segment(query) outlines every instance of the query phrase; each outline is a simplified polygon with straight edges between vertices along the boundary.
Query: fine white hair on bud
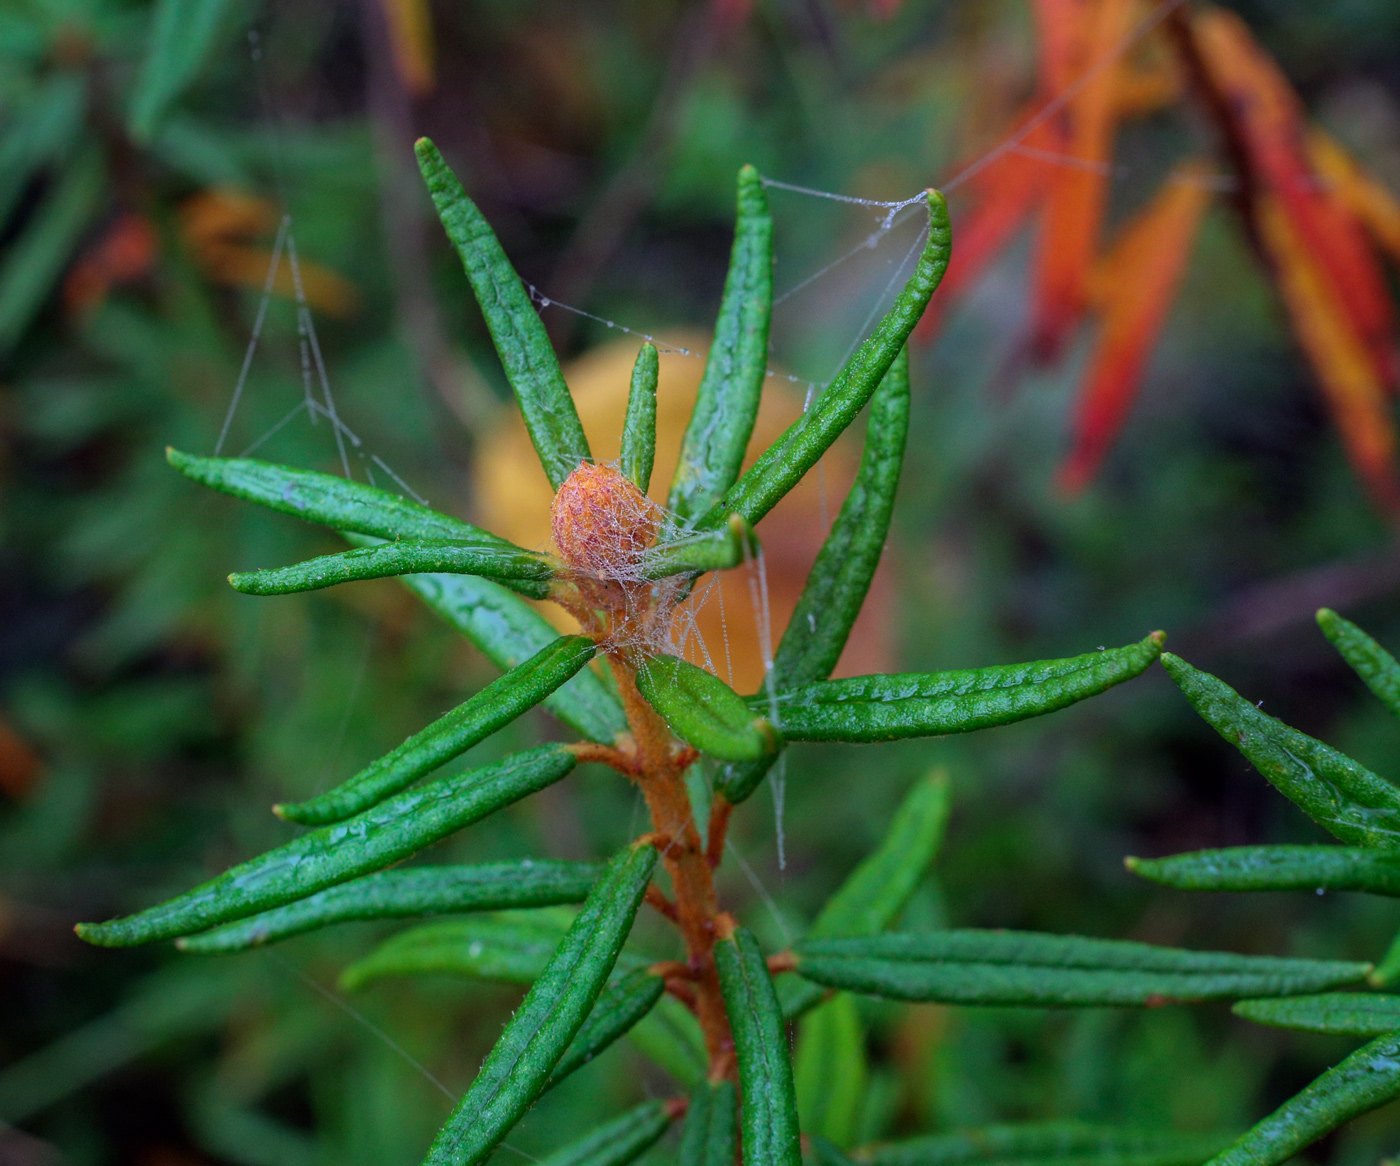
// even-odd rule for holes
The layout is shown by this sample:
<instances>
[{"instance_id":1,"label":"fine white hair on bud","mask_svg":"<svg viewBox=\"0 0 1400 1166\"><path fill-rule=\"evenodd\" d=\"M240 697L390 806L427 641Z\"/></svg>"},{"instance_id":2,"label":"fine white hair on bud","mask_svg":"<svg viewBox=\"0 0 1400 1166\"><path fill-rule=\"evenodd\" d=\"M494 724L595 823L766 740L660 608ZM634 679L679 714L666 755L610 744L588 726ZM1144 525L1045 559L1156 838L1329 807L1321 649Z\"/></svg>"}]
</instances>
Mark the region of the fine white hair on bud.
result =
<instances>
[{"instance_id":1,"label":"fine white hair on bud","mask_svg":"<svg viewBox=\"0 0 1400 1166\"><path fill-rule=\"evenodd\" d=\"M605 464L583 462L563 481L551 505L552 535L561 559L576 571L602 579L622 582L639 580L642 555L655 539L662 522L662 509L617 469Z\"/></svg>"}]
</instances>

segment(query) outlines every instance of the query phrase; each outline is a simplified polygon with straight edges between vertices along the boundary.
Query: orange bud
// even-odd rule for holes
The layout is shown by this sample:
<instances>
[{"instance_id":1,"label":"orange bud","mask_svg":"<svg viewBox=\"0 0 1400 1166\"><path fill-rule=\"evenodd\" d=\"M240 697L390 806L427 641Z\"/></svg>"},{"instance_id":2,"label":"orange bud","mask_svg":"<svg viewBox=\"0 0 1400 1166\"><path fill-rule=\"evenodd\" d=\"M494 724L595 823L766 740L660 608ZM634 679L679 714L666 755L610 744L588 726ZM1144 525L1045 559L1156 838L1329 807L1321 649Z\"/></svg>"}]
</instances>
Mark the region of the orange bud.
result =
<instances>
[{"instance_id":1,"label":"orange bud","mask_svg":"<svg viewBox=\"0 0 1400 1166\"><path fill-rule=\"evenodd\" d=\"M579 465L561 485L551 505L551 523L555 544L563 560L577 571L610 580L637 580L641 556L654 539L661 522L661 508L638 489L629 479L611 466L586 462Z\"/></svg>"}]
</instances>

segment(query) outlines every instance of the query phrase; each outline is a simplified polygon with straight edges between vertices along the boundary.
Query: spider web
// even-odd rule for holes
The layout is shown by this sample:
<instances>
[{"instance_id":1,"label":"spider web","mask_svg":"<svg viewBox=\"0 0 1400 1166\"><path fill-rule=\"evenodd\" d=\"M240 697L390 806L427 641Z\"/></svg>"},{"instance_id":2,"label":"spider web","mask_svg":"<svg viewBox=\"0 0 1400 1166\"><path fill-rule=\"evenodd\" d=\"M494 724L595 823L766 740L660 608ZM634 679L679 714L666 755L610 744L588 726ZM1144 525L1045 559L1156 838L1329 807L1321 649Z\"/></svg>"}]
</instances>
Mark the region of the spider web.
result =
<instances>
[{"instance_id":1,"label":"spider web","mask_svg":"<svg viewBox=\"0 0 1400 1166\"><path fill-rule=\"evenodd\" d=\"M278 273L285 262L292 276L301 396L279 419L238 450L237 456L251 456L296 422L326 428L342 473L353 480L359 472L370 485L388 484L425 506L429 501L364 441L346 421L338 406L312 309L306 295L293 215L286 197L277 111L266 85L258 33L249 32L250 55L274 141L274 178L282 214L244 352L213 451L222 455L229 444L267 328ZM775 315L836 278L863 286L852 298L869 306L858 326L845 325L848 343L819 378L803 376L779 366L767 368L767 376L805 389L804 413L857 348L907 276L928 235L923 190L902 199L882 201L802 185L766 175L761 178L767 189L795 197L840 203L869 213L857 242L775 295ZM1024 141L1034 130L1064 109L1080 92L1185 2L1181 0L1161 0L1116 44L1016 130L936 187L950 196L1000 158L1013 153L1073 169L1090 169L1115 182L1131 177L1131 168L1099 163L1030 147ZM717 575L709 576L693 601L678 610L674 636L675 650L696 655L712 672L734 680L733 654ZM771 679L774 646L768 575L761 551L744 565L772 722L782 727ZM620 321L559 300L545 289L525 284L538 312L566 312L602 325L606 330L654 343L659 351L699 361L709 354L665 339L660 330ZM422 1063L341 997L292 969L309 987L354 1018L446 1096L454 1096ZM729 839L727 846L786 941L793 932L756 869ZM785 868L784 816L786 792L786 758L781 756L768 781L773 800L778 870ZM703 639L695 616L711 597L720 606L722 653L718 661ZM815 468L821 485L821 526L830 527L821 461ZM1216 190L1230 190L1229 176L1199 178ZM530 1159L527 1153L503 1142L502 1147ZM864 272L852 280L853 268Z\"/></svg>"}]
</instances>

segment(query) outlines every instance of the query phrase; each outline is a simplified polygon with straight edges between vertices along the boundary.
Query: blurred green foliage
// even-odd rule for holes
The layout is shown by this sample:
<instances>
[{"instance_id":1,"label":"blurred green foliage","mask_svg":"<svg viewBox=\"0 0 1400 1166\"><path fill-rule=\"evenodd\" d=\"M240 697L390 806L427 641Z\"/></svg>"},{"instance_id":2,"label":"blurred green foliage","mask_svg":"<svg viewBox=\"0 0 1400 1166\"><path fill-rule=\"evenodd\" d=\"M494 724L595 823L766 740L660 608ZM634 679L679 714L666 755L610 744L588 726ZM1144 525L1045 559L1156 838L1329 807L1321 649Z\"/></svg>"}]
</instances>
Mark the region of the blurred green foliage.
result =
<instances>
[{"instance_id":1,"label":"blurred green foliage","mask_svg":"<svg viewBox=\"0 0 1400 1166\"><path fill-rule=\"evenodd\" d=\"M324 986L373 940L361 924L225 960L84 950L70 925L140 907L293 834L265 808L327 788L495 675L387 581L266 604L223 587L223 574L332 548L329 538L190 487L164 465L164 444L209 452L217 440L259 306L259 280L229 281L192 241L190 200L227 186L268 198L272 225L248 246L265 250L287 212L300 256L353 282L359 306L315 321L339 412L371 451L437 506L469 515L472 444L503 395L484 330L411 175L411 139L428 131L455 162L526 278L565 301L648 331L709 320L727 260L732 176L741 161L800 184L879 198L902 197L951 172L988 75L1028 75L1032 35L1023 3L907 0L885 21L853 5L764 0L736 27L714 31L704 6L488 2L433 8L437 85L415 98L398 78L379 5L49 0L0 9L0 713L21 744L5 748L0 829L0 1107L6 1158L83 1163L412 1164L465 1085L519 992L444 981L378 984L343 1005ZM1097 489L1071 505L1051 491L1075 368L1004 378L1026 304L1017 255L993 272L932 349L915 352L913 436L896 520L900 666L930 669L1071 654L1165 626L1174 649L1383 773L1393 774L1400 731L1306 622L1321 603L1343 608L1392 649L1400 640L1400 559L1351 478L1278 313L1221 208L1209 226L1138 413ZM920 888L903 926L1016 926L1258 953L1377 959L1397 924L1388 902L1348 895L1190 897L1130 880L1121 856L1320 837L1193 714L1159 673L1085 705L996 733L852 753L798 746L788 764L787 869L777 870L772 815L757 803L736 818L735 844L777 904L732 870L725 891L773 946L794 932L883 834L899 797L932 762L948 766L956 793L938 879ZM1256 1029L1218 1009L1074 1013L941 1009L859 1001L856 1015L831 1019L833 1041L863 1026L871 1058L860 1104L830 1100L858 1140L914 1129L1056 1116L1193 1130L1241 1128L1344 1055L1342 1038ZM1323 120L1393 184L1400 179L1400 26L1386 0L1239 6ZM586 774L455 842L442 861L603 854L626 838L633 799L605 776ZM775 318L775 360L805 378L829 376L907 244L898 235L782 303ZM302 354L291 300L272 299L225 452L250 446L303 400ZM843 253L872 230L869 212L774 192L781 292ZM529 1118L510 1146L534 1154L662 1085L604 1066L578 1072ZM153 253L90 303L69 289L126 215L143 222ZM1125 197L1153 182L1179 150L1182 128L1147 122L1123 143ZM338 466L333 431L299 414L258 451L294 465ZM1319 1156L1359 1165L1396 1148L1394 1107L1352 1123ZM575 353L610 331L555 311L545 318ZM513 726L485 748L507 750L553 731L544 717ZM150 49L169 40L180 50L158 68Z\"/></svg>"}]
</instances>

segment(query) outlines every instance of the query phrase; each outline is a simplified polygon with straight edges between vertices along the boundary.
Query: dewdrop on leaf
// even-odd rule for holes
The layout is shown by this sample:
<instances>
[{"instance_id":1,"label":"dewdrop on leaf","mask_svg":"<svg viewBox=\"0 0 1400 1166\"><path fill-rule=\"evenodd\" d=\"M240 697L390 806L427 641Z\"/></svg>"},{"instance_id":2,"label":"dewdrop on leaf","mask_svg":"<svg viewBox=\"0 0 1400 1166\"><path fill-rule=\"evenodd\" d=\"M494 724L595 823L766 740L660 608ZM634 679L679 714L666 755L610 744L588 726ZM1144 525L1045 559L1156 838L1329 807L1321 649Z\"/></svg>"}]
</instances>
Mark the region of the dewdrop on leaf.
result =
<instances>
[{"instance_id":1,"label":"dewdrop on leaf","mask_svg":"<svg viewBox=\"0 0 1400 1166\"><path fill-rule=\"evenodd\" d=\"M661 508L620 472L609 465L582 462L561 485L550 508L553 538L560 556L573 569L602 579L623 581L640 579L641 556L654 540L661 524Z\"/></svg>"}]
</instances>

